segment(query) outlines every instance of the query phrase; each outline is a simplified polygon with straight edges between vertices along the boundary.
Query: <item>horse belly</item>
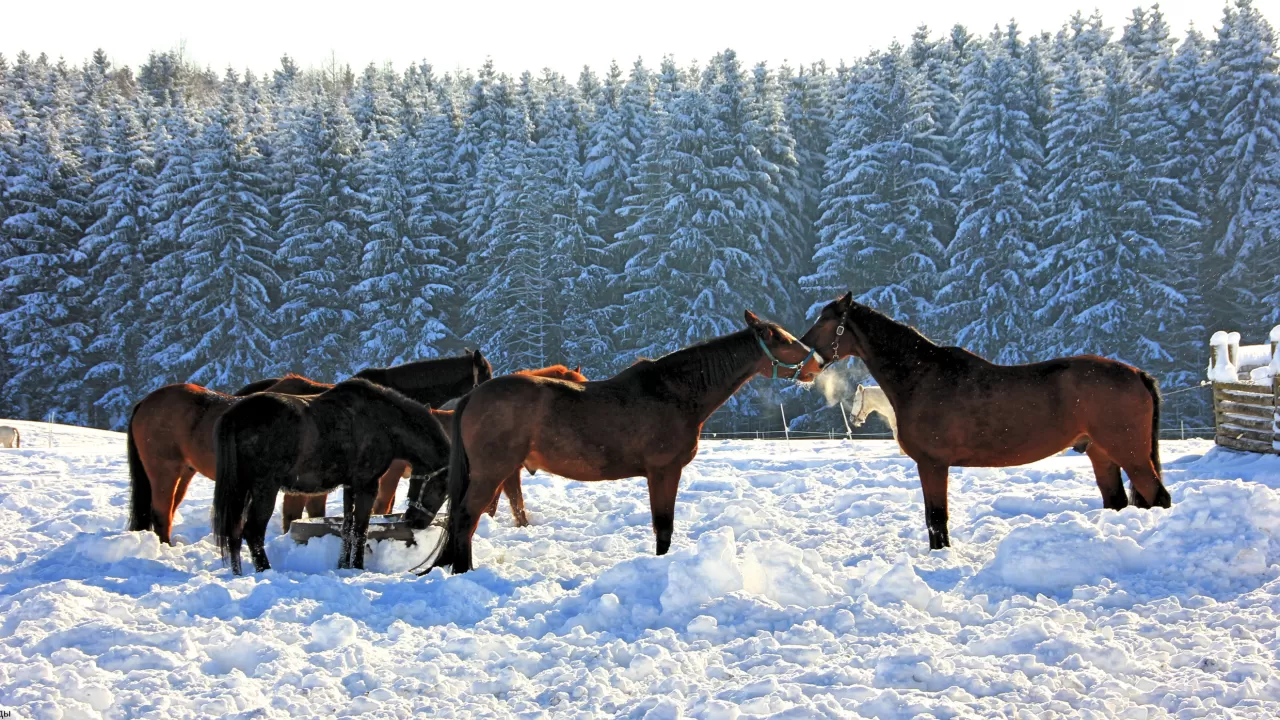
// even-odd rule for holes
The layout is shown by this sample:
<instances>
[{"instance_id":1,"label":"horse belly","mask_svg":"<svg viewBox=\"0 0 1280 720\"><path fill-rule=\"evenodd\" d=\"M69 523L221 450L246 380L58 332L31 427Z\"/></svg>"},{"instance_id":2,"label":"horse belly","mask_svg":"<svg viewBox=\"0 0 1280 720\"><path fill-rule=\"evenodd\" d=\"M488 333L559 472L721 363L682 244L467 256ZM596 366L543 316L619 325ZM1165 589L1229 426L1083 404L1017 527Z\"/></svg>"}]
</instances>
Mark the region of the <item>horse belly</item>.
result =
<instances>
[{"instance_id":1,"label":"horse belly","mask_svg":"<svg viewBox=\"0 0 1280 720\"><path fill-rule=\"evenodd\" d=\"M642 475L643 469L625 461L600 448L583 447L572 451L549 452L533 449L526 458L524 467L531 473L541 470L570 479L587 482L620 479Z\"/></svg>"},{"instance_id":2,"label":"horse belly","mask_svg":"<svg viewBox=\"0 0 1280 720\"><path fill-rule=\"evenodd\" d=\"M1041 427L1008 428L1002 431L970 435L955 453L951 465L973 467L998 467L1020 465L1037 461L1055 454L1067 447L1080 435L1076 430Z\"/></svg>"}]
</instances>

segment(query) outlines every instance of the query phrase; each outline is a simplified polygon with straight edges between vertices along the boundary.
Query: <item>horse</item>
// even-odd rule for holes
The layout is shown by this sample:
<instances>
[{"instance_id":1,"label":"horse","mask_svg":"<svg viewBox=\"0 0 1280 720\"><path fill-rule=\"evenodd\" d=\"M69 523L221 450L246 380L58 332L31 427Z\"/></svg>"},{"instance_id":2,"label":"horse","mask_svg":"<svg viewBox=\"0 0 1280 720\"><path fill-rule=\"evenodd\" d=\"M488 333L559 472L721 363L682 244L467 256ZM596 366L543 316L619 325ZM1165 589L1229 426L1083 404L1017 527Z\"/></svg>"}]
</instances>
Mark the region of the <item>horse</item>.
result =
<instances>
[{"instance_id":1,"label":"horse","mask_svg":"<svg viewBox=\"0 0 1280 720\"><path fill-rule=\"evenodd\" d=\"M374 514L387 514L391 512L399 481L403 477L408 477L404 473L405 463L399 462L392 466L382 480L377 498L374 504ZM522 493L520 473L518 469L502 483L502 495L506 495L513 517L516 527L523 527L529 524ZM581 372L581 365L572 370L563 365L555 365L539 369L516 371L516 375L553 378L580 383L589 382ZM452 432L454 410L433 410L431 410L448 434ZM495 495L493 501L485 511L491 518L496 515L499 497ZM430 512L433 516L437 508ZM286 496L286 504L290 496ZM410 494L415 495L411 488Z\"/></svg>"},{"instance_id":2,"label":"horse","mask_svg":"<svg viewBox=\"0 0 1280 720\"><path fill-rule=\"evenodd\" d=\"M0 448L21 448L21 436L18 429L10 426L0 426Z\"/></svg>"},{"instance_id":3,"label":"horse","mask_svg":"<svg viewBox=\"0 0 1280 720\"><path fill-rule=\"evenodd\" d=\"M895 412L883 389L877 386L867 386L859 383L856 388L850 410L850 415L853 426L858 427L862 426L869 415L874 412L880 414L888 424L895 440L898 432Z\"/></svg>"},{"instance_id":4,"label":"horse","mask_svg":"<svg viewBox=\"0 0 1280 720\"><path fill-rule=\"evenodd\" d=\"M962 348L938 346L913 328L853 300L851 292L826 305L800 341L822 354L825 367L843 357L858 357L884 391L899 420L898 441L904 452L916 462L922 486L930 550L949 547L947 496L949 467L1000 467L1030 463L1085 441L1105 508L1120 510L1129 504L1119 470L1129 475L1133 505L1170 507L1171 499L1161 479L1158 436L1161 398L1155 378L1131 365L1095 356L1078 356L1012 366L996 365Z\"/></svg>"},{"instance_id":5,"label":"horse","mask_svg":"<svg viewBox=\"0 0 1280 720\"><path fill-rule=\"evenodd\" d=\"M241 574L240 547L246 541L257 573L271 567L265 552L266 529L280 490L311 495L344 487L343 547L338 568L363 569L368 524L380 477L396 459L407 459L414 468L443 466L449 451L449 438L427 407L394 390L358 377L341 382L320 395L307 397L266 392L244 397L224 413L215 424L216 468L212 525L219 550L235 574ZM437 483L438 497L423 501L443 503L445 483ZM414 476L426 487L425 477Z\"/></svg>"},{"instance_id":6,"label":"horse","mask_svg":"<svg viewBox=\"0 0 1280 720\"><path fill-rule=\"evenodd\" d=\"M682 470L696 455L702 425L736 390L757 374L778 379L780 367L791 372L780 377L809 383L821 368L819 356L780 327L745 312L747 328L672 353L656 360L642 360L608 380L584 383L519 375L499 377L477 388L460 400L454 416L448 485L450 512L434 564L459 573L472 569L472 538L481 512L492 503L501 485L522 467L530 471L543 470L581 482L646 477L658 555L668 552L673 531L675 498Z\"/></svg>"},{"instance_id":7,"label":"horse","mask_svg":"<svg viewBox=\"0 0 1280 720\"><path fill-rule=\"evenodd\" d=\"M131 483L130 530L154 530L164 543L170 543L173 513L184 497L190 481L196 472L212 479L215 472L213 433L216 420L241 398L191 384L175 384L162 387L145 396L132 410L127 433L127 449ZM460 387L465 390L492 377L491 366L478 350L460 356L409 363L411 371L396 374L396 380L418 396L441 403ZM271 379L295 391L311 388L314 394L328 390L328 385L295 376ZM285 499L297 506L295 518L301 515L301 506L307 499ZM323 515L323 505L319 505L318 514Z\"/></svg>"}]
</instances>

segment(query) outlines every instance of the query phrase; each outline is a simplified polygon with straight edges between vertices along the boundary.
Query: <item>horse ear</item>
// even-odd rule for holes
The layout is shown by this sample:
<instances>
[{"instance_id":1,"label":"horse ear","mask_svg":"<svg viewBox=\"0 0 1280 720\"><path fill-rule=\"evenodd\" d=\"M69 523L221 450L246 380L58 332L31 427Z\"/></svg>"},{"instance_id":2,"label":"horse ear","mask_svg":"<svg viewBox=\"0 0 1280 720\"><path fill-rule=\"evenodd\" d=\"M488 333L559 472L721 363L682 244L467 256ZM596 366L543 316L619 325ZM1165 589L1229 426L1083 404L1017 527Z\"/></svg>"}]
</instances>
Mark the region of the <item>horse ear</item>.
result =
<instances>
[{"instance_id":1,"label":"horse ear","mask_svg":"<svg viewBox=\"0 0 1280 720\"><path fill-rule=\"evenodd\" d=\"M579 364L578 364L575 369L576 374L577 373L581 373L582 366Z\"/></svg>"},{"instance_id":2,"label":"horse ear","mask_svg":"<svg viewBox=\"0 0 1280 720\"><path fill-rule=\"evenodd\" d=\"M476 366L480 366L484 364L484 359L479 348L478 348L472 352L473 362Z\"/></svg>"},{"instance_id":3,"label":"horse ear","mask_svg":"<svg viewBox=\"0 0 1280 720\"><path fill-rule=\"evenodd\" d=\"M745 310L744 315L745 321L748 326L753 328L758 327L763 323L751 310Z\"/></svg>"},{"instance_id":4,"label":"horse ear","mask_svg":"<svg viewBox=\"0 0 1280 720\"><path fill-rule=\"evenodd\" d=\"M851 306L853 299L851 290L847 292L837 300L837 305L842 309L846 309Z\"/></svg>"}]
</instances>

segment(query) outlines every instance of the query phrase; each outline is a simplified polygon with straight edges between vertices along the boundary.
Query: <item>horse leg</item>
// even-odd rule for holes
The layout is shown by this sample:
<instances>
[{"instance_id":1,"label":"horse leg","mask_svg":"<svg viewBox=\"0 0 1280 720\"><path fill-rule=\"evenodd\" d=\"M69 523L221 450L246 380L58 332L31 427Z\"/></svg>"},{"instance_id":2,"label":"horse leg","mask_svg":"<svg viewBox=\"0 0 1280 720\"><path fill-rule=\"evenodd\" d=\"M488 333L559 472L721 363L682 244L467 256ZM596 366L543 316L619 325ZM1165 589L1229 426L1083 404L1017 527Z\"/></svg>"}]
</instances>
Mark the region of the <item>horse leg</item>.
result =
<instances>
[{"instance_id":1,"label":"horse leg","mask_svg":"<svg viewBox=\"0 0 1280 720\"><path fill-rule=\"evenodd\" d=\"M187 466L182 472L176 485L172 508L175 513L177 507L184 499L190 484L196 472L195 467Z\"/></svg>"},{"instance_id":2,"label":"horse leg","mask_svg":"<svg viewBox=\"0 0 1280 720\"><path fill-rule=\"evenodd\" d=\"M373 513L382 515L391 514L399 482L409 464L402 460L394 460L379 479L377 495L373 503Z\"/></svg>"},{"instance_id":3,"label":"horse leg","mask_svg":"<svg viewBox=\"0 0 1280 720\"><path fill-rule=\"evenodd\" d=\"M1129 477L1133 494L1133 504L1138 507L1149 508L1156 506L1167 508L1171 506L1171 497L1148 458L1141 458L1121 466Z\"/></svg>"},{"instance_id":4,"label":"horse leg","mask_svg":"<svg viewBox=\"0 0 1280 720\"><path fill-rule=\"evenodd\" d=\"M673 532L675 502L682 468L651 470L647 478L653 525L656 538L656 555L663 555L668 552Z\"/></svg>"},{"instance_id":5,"label":"horse leg","mask_svg":"<svg viewBox=\"0 0 1280 720\"><path fill-rule=\"evenodd\" d=\"M364 570L364 558L371 512L375 498L375 494L372 490L358 493L352 492L355 496L353 504L352 533L351 545L352 551L350 567L360 570Z\"/></svg>"},{"instance_id":6,"label":"horse leg","mask_svg":"<svg viewBox=\"0 0 1280 720\"><path fill-rule=\"evenodd\" d=\"M927 526L931 551L949 547L947 495L949 466L917 461L918 469L923 492Z\"/></svg>"},{"instance_id":7,"label":"horse leg","mask_svg":"<svg viewBox=\"0 0 1280 720\"><path fill-rule=\"evenodd\" d=\"M1097 483L1102 496L1104 508L1116 510L1120 510L1129 505L1120 473L1120 466L1095 443L1087 443L1086 452L1091 461L1094 470Z\"/></svg>"},{"instance_id":8,"label":"horse leg","mask_svg":"<svg viewBox=\"0 0 1280 720\"><path fill-rule=\"evenodd\" d=\"M493 468L478 468L473 465L470 469L470 483L463 501L462 508L450 508L450 514L459 513L459 518L464 524L460 537L454 538L454 548L441 552L450 552L450 562L457 572L466 572L473 568L472 559L472 539L478 526L481 515L488 506L496 500L505 477L509 475L509 471ZM520 471L518 464L514 472Z\"/></svg>"},{"instance_id":9,"label":"horse leg","mask_svg":"<svg viewBox=\"0 0 1280 720\"><path fill-rule=\"evenodd\" d=\"M317 493L317 494L305 496L305 508L307 516L311 518L320 518L325 516L327 503L328 493Z\"/></svg>"},{"instance_id":10,"label":"horse leg","mask_svg":"<svg viewBox=\"0 0 1280 720\"><path fill-rule=\"evenodd\" d=\"M265 540L266 530L274 509L277 490L273 483L270 490L261 485L255 488L251 497L241 535L244 541L248 545L255 572L262 572L271 568L265 550ZM237 549L235 556L239 554Z\"/></svg>"},{"instance_id":11,"label":"horse leg","mask_svg":"<svg viewBox=\"0 0 1280 720\"><path fill-rule=\"evenodd\" d=\"M282 532L288 533L292 523L302 517L307 501L307 496L302 494L294 493L286 493L282 502L282 507L281 511L282 519Z\"/></svg>"},{"instance_id":12,"label":"horse leg","mask_svg":"<svg viewBox=\"0 0 1280 720\"><path fill-rule=\"evenodd\" d=\"M507 497L516 527L524 527L530 525L525 508L522 492L521 473L518 468L514 473L505 479L502 486L502 493ZM496 507L497 499L495 495L494 507Z\"/></svg>"},{"instance_id":13,"label":"horse leg","mask_svg":"<svg viewBox=\"0 0 1280 720\"><path fill-rule=\"evenodd\" d=\"M146 467L147 472L152 481L152 504L153 528L162 544L171 544L172 517L176 504L177 490L182 476L187 470L185 465L165 461L155 471L150 467Z\"/></svg>"},{"instance_id":14,"label":"horse leg","mask_svg":"<svg viewBox=\"0 0 1280 720\"><path fill-rule=\"evenodd\" d=\"M349 487L343 487L343 522L341 532L342 544L339 562L339 569L351 569L354 557L354 549L351 541L354 536L354 491Z\"/></svg>"},{"instance_id":15,"label":"horse leg","mask_svg":"<svg viewBox=\"0 0 1280 720\"><path fill-rule=\"evenodd\" d=\"M173 518L178 506L183 500L196 471L193 467L185 466L182 471L174 487L173 498L166 515L167 520L163 523L157 523L157 529L163 524L162 542L172 544L171 535L173 524Z\"/></svg>"}]
</instances>

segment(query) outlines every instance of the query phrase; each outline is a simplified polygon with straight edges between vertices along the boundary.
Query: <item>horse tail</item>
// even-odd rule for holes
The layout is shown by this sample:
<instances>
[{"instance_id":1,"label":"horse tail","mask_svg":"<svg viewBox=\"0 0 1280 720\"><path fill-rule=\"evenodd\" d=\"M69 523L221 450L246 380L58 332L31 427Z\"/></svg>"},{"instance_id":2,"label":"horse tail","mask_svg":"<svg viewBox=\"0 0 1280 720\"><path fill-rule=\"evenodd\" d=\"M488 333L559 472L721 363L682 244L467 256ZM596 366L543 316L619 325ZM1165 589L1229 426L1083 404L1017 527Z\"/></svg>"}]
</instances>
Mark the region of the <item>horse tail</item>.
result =
<instances>
[{"instance_id":1,"label":"horse tail","mask_svg":"<svg viewBox=\"0 0 1280 720\"><path fill-rule=\"evenodd\" d=\"M132 531L142 531L151 530L154 525L154 517L152 507L152 489L151 482L137 448L135 437L134 421L139 406L136 405L131 413L126 435L127 452L131 491L130 512L128 529Z\"/></svg>"},{"instance_id":2,"label":"horse tail","mask_svg":"<svg viewBox=\"0 0 1280 720\"><path fill-rule=\"evenodd\" d=\"M1162 470L1159 449L1159 431L1162 401L1158 381L1152 376L1144 371L1140 371L1141 380L1151 396L1153 404L1153 413L1151 429L1151 454L1150 458L1158 480L1162 480Z\"/></svg>"},{"instance_id":3,"label":"horse tail","mask_svg":"<svg viewBox=\"0 0 1280 720\"><path fill-rule=\"evenodd\" d=\"M237 425L234 408L219 419L215 425L215 484L212 508L212 527L220 553L225 563L230 564L234 572L239 573L239 537L252 486L251 478L240 472L238 466Z\"/></svg>"},{"instance_id":4,"label":"horse tail","mask_svg":"<svg viewBox=\"0 0 1280 720\"><path fill-rule=\"evenodd\" d=\"M439 551L432 567L449 567L453 573L465 572L470 569L470 549L464 547L473 522L466 510L465 498L470 485L469 460L462 439L462 417L471 396L467 395L459 400L453 416L452 440L449 465L448 486L449 516L438 546Z\"/></svg>"}]
</instances>

